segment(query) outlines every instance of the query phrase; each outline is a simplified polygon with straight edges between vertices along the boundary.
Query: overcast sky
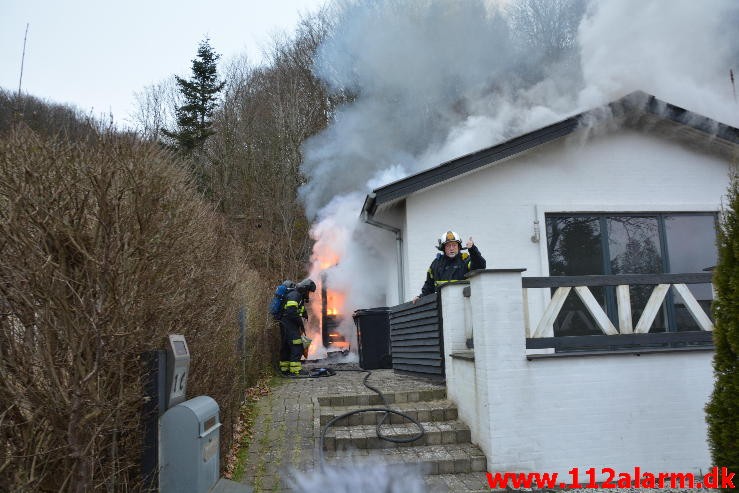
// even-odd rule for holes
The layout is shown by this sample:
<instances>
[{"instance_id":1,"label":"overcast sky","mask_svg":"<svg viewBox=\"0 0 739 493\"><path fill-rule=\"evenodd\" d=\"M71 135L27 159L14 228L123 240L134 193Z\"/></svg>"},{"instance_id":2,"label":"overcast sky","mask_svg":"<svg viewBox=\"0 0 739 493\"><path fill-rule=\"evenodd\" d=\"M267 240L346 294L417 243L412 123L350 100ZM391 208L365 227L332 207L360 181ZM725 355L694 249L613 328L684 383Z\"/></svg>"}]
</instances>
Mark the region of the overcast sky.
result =
<instances>
[{"instance_id":1,"label":"overcast sky","mask_svg":"<svg viewBox=\"0 0 739 493\"><path fill-rule=\"evenodd\" d=\"M200 40L208 36L214 49L222 55L221 62L245 52L253 62L258 62L272 35L281 32L291 33L300 16L317 10L326 0L130 0L121 1L78 0L0 0L0 88L18 91L26 23L29 24L22 81L22 92L55 102L72 104L97 116L112 113L116 122L125 124L135 105L134 93L173 74L187 77Z\"/></svg>"}]
</instances>

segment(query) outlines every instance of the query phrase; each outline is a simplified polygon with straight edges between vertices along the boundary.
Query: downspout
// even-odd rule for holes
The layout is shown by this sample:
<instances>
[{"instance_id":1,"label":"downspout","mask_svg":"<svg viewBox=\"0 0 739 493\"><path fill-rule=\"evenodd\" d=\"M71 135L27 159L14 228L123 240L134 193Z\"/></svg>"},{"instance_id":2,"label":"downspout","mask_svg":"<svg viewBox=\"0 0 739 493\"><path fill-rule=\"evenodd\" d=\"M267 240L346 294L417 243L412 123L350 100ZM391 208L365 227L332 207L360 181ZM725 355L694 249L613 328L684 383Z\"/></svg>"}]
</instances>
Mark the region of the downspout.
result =
<instances>
[{"instance_id":1,"label":"downspout","mask_svg":"<svg viewBox=\"0 0 739 493\"><path fill-rule=\"evenodd\" d=\"M401 229L382 223L370 218L369 211L365 209L362 212L362 220L368 224L395 233L396 239L398 262L398 304L403 303L404 297L403 267L402 244L402 234ZM374 198L374 194L370 194L372 199Z\"/></svg>"}]
</instances>

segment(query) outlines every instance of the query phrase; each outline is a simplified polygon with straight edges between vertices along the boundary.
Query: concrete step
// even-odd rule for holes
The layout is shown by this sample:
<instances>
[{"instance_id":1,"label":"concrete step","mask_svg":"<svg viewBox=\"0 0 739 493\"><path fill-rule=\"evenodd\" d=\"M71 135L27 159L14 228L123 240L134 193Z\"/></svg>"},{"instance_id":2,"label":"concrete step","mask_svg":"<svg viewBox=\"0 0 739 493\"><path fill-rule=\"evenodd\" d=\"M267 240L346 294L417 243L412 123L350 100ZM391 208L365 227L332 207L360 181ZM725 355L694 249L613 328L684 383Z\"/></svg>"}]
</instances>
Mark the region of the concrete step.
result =
<instances>
[{"instance_id":1,"label":"concrete step","mask_svg":"<svg viewBox=\"0 0 739 493\"><path fill-rule=\"evenodd\" d=\"M488 484L485 472L469 472L471 473L448 474L428 476L424 479L428 490L437 493L442 493L446 492L455 493L490 493L491 489Z\"/></svg>"},{"instance_id":2,"label":"concrete step","mask_svg":"<svg viewBox=\"0 0 739 493\"><path fill-rule=\"evenodd\" d=\"M424 474L430 475L484 472L487 466L485 456L478 447L470 443L461 444L432 445L409 447L369 449L361 449L328 451L324 453L326 463L336 465L353 465L360 466L364 463L370 464L379 463L402 466L415 465L420 466Z\"/></svg>"},{"instance_id":3,"label":"concrete step","mask_svg":"<svg viewBox=\"0 0 739 493\"><path fill-rule=\"evenodd\" d=\"M319 405L323 407L358 406L381 405L382 401L380 397L377 393L367 390L367 392L356 394L342 394L319 396L318 401ZM383 395L388 404L441 400L446 399L446 388L442 388L400 391L383 391Z\"/></svg>"},{"instance_id":4,"label":"concrete step","mask_svg":"<svg viewBox=\"0 0 739 493\"><path fill-rule=\"evenodd\" d=\"M456 420L458 416L457 408L450 400L442 400L418 401L390 404L390 409L403 413L420 422L435 422ZM363 412L343 418L336 422L334 426L374 425L382 418L384 413L380 412ZM320 425L323 426L336 417L342 414L368 407L377 407L381 405L349 405L347 406L320 407ZM408 421L401 416L392 413L385 422L392 424L401 424Z\"/></svg>"},{"instance_id":5,"label":"concrete step","mask_svg":"<svg viewBox=\"0 0 739 493\"><path fill-rule=\"evenodd\" d=\"M469 443L471 439L469 427L460 421L429 422L420 422L424 430L424 435L415 441L406 443L398 443L381 439L377 435L377 425L333 426L327 430L324 442L324 450L333 450L364 449L410 447L432 445ZM381 429L383 435L394 439L410 438L419 434L418 426L410 422L402 424L384 424Z\"/></svg>"}]
</instances>

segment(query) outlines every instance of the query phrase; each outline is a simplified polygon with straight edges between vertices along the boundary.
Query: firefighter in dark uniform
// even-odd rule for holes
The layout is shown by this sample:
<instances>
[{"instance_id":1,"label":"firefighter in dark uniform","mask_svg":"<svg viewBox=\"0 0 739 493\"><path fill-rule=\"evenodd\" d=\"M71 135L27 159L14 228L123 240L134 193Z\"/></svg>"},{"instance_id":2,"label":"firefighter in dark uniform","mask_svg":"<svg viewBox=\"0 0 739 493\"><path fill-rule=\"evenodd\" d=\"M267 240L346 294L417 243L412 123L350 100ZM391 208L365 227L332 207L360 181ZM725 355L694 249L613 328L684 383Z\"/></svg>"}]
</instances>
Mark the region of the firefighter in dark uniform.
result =
<instances>
[{"instance_id":1,"label":"firefighter in dark uniform","mask_svg":"<svg viewBox=\"0 0 739 493\"><path fill-rule=\"evenodd\" d=\"M297 376L305 373L302 369L301 358L303 351L303 342L301 336L305 334L304 321L308 319L305 304L309 299L309 293L316 291L316 284L308 278L299 283L286 294L282 314L280 318L281 339L280 360L280 371L287 376Z\"/></svg>"},{"instance_id":2,"label":"firefighter in dark uniform","mask_svg":"<svg viewBox=\"0 0 739 493\"><path fill-rule=\"evenodd\" d=\"M443 284L465 280L465 275L472 270L486 269L486 262L470 236L465 246L468 252L462 252L462 239L456 232L450 230L441 235L437 243L437 248L444 253L437 254L428 269L426 279L419 296L414 297L414 304L420 297L436 292L437 288Z\"/></svg>"}]
</instances>

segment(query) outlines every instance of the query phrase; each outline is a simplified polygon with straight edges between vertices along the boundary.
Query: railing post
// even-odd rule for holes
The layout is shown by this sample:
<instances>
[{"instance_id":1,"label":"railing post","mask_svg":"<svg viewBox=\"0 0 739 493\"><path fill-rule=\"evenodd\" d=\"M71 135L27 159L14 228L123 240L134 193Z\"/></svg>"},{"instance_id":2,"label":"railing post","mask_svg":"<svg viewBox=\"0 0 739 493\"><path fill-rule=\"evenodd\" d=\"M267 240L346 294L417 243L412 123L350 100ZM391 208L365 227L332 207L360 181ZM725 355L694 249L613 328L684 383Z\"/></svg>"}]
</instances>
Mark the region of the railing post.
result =
<instances>
[{"instance_id":1,"label":"railing post","mask_svg":"<svg viewBox=\"0 0 739 493\"><path fill-rule=\"evenodd\" d=\"M447 382L454 382L453 367L451 356L452 353L466 349L465 342L464 307L464 298L462 294L464 289L470 287L465 284L455 283L450 283L442 286L439 294L440 306L440 310L442 318L442 335L444 351L443 357ZM450 399L455 393L456 389L449 388Z\"/></svg>"},{"instance_id":2,"label":"railing post","mask_svg":"<svg viewBox=\"0 0 739 493\"><path fill-rule=\"evenodd\" d=\"M524 269L489 269L470 273L471 306L475 329L473 334L475 362L475 380L478 393L478 405L477 414L479 422L476 427L480 435L477 442L486 454L490 465L495 455L492 449L496 434L501 433L496 429L495 418L492 414L494 410L510 400L510 389L503 383L510 379L500 377L509 372L520 372L525 364L526 341L521 276Z\"/></svg>"},{"instance_id":3,"label":"railing post","mask_svg":"<svg viewBox=\"0 0 739 493\"><path fill-rule=\"evenodd\" d=\"M465 340L465 324L464 303L463 290L469 287L464 283L451 283L443 285L440 291L440 296L442 320L443 334L445 352L450 353L466 349Z\"/></svg>"}]
</instances>

